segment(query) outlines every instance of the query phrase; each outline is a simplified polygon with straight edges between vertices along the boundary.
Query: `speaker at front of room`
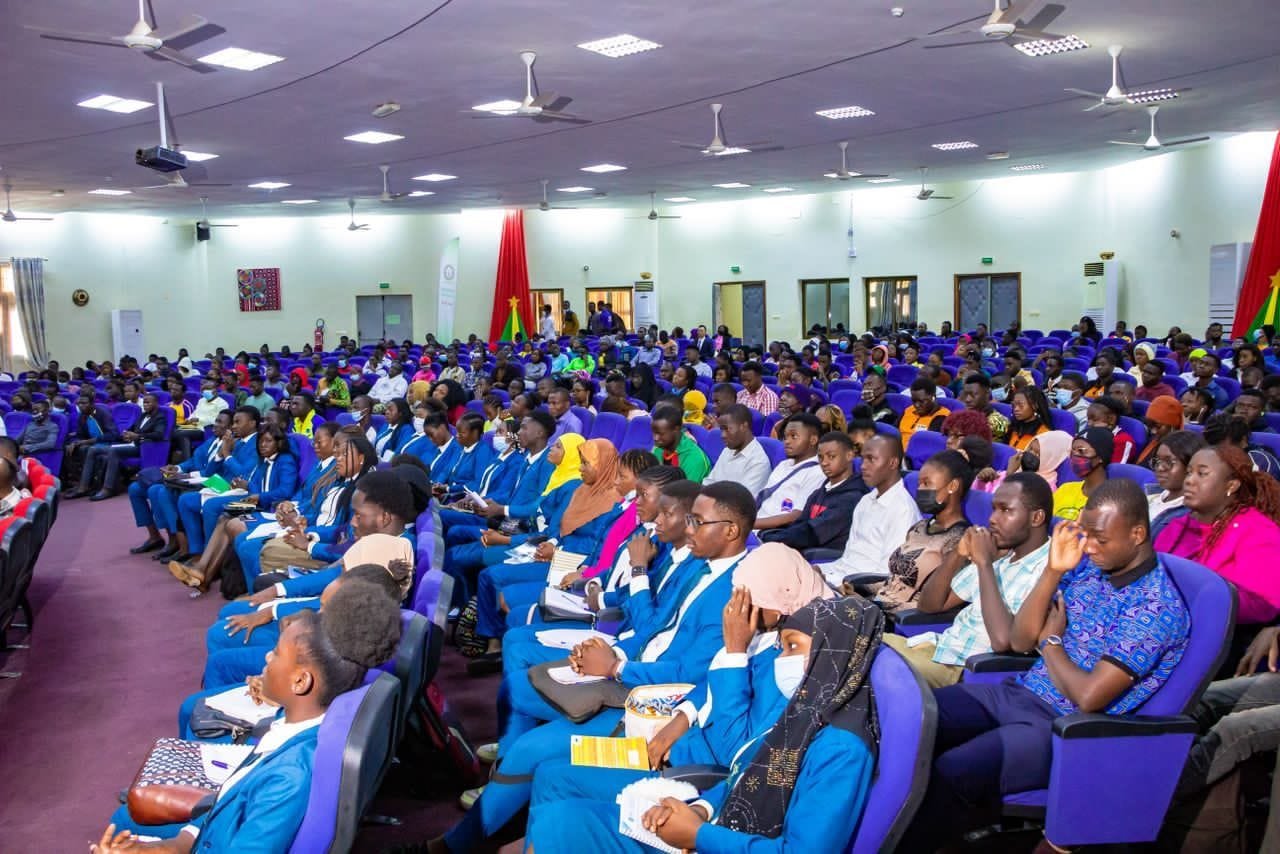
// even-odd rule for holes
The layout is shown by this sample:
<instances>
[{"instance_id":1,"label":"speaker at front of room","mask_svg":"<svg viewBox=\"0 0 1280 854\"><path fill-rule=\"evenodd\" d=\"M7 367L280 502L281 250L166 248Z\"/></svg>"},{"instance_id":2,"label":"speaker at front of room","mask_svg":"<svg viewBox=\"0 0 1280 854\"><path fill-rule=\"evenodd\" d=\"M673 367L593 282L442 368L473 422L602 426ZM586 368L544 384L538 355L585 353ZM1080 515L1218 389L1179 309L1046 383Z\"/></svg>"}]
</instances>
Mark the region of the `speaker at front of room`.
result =
<instances>
[{"instance_id":1,"label":"speaker at front of room","mask_svg":"<svg viewBox=\"0 0 1280 854\"><path fill-rule=\"evenodd\" d=\"M197 241L208 241L211 236L211 227L202 223L197 223L195 227L196 231L196 237Z\"/></svg>"}]
</instances>

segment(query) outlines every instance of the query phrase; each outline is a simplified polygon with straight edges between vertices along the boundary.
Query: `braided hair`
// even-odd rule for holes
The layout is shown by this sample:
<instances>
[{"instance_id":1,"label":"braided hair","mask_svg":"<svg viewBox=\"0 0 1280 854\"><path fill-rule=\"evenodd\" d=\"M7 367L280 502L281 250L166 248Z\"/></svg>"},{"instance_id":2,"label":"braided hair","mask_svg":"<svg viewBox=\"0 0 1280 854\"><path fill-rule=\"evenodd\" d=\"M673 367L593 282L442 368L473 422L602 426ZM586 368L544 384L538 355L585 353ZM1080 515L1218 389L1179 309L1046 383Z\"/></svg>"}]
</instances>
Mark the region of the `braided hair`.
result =
<instances>
[{"instance_id":1,"label":"braided hair","mask_svg":"<svg viewBox=\"0 0 1280 854\"><path fill-rule=\"evenodd\" d=\"M1216 518L1201 550L1202 555L1210 552L1238 514L1249 508L1256 509L1274 523L1280 524L1280 484L1268 474L1254 471L1252 462L1247 453L1234 445L1223 443L1210 448L1229 469L1231 478L1239 482L1239 488L1229 496L1227 509Z\"/></svg>"}]
</instances>

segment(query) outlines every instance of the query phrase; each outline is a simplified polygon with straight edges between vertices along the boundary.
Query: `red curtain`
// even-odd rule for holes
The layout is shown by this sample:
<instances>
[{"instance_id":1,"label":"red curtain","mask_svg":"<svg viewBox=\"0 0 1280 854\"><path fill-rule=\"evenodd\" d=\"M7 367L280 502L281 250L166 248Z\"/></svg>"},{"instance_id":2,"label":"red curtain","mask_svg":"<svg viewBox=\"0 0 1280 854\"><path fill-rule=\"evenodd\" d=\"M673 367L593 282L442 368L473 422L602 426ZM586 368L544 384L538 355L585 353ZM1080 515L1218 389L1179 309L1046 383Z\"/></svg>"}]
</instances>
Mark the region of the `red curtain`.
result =
<instances>
[{"instance_id":1,"label":"red curtain","mask_svg":"<svg viewBox=\"0 0 1280 854\"><path fill-rule=\"evenodd\" d=\"M1270 300L1273 289L1280 284L1280 135L1278 133L1275 145L1257 227L1246 272L1242 284L1233 324L1232 336L1246 336L1252 327L1271 320L1260 315Z\"/></svg>"},{"instance_id":2,"label":"red curtain","mask_svg":"<svg viewBox=\"0 0 1280 854\"><path fill-rule=\"evenodd\" d=\"M522 209L507 211L504 218L500 244L489 340L492 345L499 340L513 309L518 317L526 339L534 328L531 307L528 271L526 259Z\"/></svg>"}]
</instances>

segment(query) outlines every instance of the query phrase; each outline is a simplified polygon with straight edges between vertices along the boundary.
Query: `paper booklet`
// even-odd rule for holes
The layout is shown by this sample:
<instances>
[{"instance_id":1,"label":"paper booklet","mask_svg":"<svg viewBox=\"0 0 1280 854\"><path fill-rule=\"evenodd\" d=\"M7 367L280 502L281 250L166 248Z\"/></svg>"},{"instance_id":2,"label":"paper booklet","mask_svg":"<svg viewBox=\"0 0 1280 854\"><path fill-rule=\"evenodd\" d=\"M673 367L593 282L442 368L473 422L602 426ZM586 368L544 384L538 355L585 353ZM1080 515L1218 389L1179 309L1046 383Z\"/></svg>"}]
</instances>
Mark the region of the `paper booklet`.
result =
<instances>
[{"instance_id":1,"label":"paper booklet","mask_svg":"<svg viewBox=\"0 0 1280 854\"><path fill-rule=\"evenodd\" d=\"M200 749L202 764L205 775L210 781L220 787L241 764L254 747L249 745L202 743Z\"/></svg>"},{"instance_id":2,"label":"paper booklet","mask_svg":"<svg viewBox=\"0 0 1280 854\"><path fill-rule=\"evenodd\" d=\"M277 522L268 522L259 525L249 532L246 538L250 540L272 538L285 532L285 528Z\"/></svg>"},{"instance_id":3,"label":"paper booklet","mask_svg":"<svg viewBox=\"0 0 1280 854\"><path fill-rule=\"evenodd\" d=\"M539 644L549 647L570 650L592 638L598 638L611 645L615 638L604 633L590 629L549 629L536 632L536 638Z\"/></svg>"},{"instance_id":4,"label":"paper booklet","mask_svg":"<svg viewBox=\"0 0 1280 854\"><path fill-rule=\"evenodd\" d=\"M555 587L548 587L543 593L543 603L549 607L553 607L569 613L580 613L588 616L593 613L587 605L584 597L573 594Z\"/></svg>"},{"instance_id":5,"label":"paper booklet","mask_svg":"<svg viewBox=\"0 0 1280 854\"><path fill-rule=\"evenodd\" d=\"M574 734L571 738L571 764L581 766L642 771L650 770L647 747L647 742L642 738L586 736Z\"/></svg>"},{"instance_id":6,"label":"paper booklet","mask_svg":"<svg viewBox=\"0 0 1280 854\"><path fill-rule=\"evenodd\" d=\"M486 501L483 496L469 488L465 488L464 490L466 498L470 500L476 507L481 508L486 506Z\"/></svg>"},{"instance_id":7,"label":"paper booklet","mask_svg":"<svg viewBox=\"0 0 1280 854\"><path fill-rule=\"evenodd\" d=\"M619 833L668 854L680 854L680 850L669 845L643 826L643 817L648 810L660 803L663 798L670 797L687 802L697 798L698 790L689 782L660 778L644 778L628 785L618 794L616 801L620 807Z\"/></svg>"},{"instance_id":8,"label":"paper booklet","mask_svg":"<svg viewBox=\"0 0 1280 854\"><path fill-rule=\"evenodd\" d=\"M551 668L547 671L549 676L556 682L563 685L570 685L589 684L604 681L608 677L579 674L568 665L564 666Z\"/></svg>"},{"instance_id":9,"label":"paper booklet","mask_svg":"<svg viewBox=\"0 0 1280 854\"><path fill-rule=\"evenodd\" d=\"M533 562L533 556L537 546L527 543L523 543L506 551L510 563L529 563Z\"/></svg>"},{"instance_id":10,"label":"paper booklet","mask_svg":"<svg viewBox=\"0 0 1280 854\"><path fill-rule=\"evenodd\" d=\"M253 724L263 719L274 717L279 709L271 705L255 703L249 694L248 686L241 685L224 692L205 697L206 706L232 718Z\"/></svg>"},{"instance_id":11,"label":"paper booklet","mask_svg":"<svg viewBox=\"0 0 1280 854\"><path fill-rule=\"evenodd\" d=\"M548 571L547 584L558 587L568 575L577 571L587 559L587 555L556 548Z\"/></svg>"}]
</instances>

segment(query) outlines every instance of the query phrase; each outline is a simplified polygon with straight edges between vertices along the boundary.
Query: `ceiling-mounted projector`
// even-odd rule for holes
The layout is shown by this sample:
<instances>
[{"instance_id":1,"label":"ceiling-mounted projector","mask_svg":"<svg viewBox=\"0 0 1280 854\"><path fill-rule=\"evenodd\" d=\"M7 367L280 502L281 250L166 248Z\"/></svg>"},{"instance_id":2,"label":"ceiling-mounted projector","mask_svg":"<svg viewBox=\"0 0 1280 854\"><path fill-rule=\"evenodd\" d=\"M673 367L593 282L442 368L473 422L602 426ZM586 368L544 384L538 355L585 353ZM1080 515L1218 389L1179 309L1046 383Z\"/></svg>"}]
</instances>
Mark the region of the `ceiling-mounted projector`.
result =
<instances>
[{"instance_id":1,"label":"ceiling-mounted projector","mask_svg":"<svg viewBox=\"0 0 1280 854\"><path fill-rule=\"evenodd\" d=\"M168 173L184 169L188 166L188 159L180 151L159 146L136 150L135 160L137 164L153 170Z\"/></svg>"}]
</instances>

